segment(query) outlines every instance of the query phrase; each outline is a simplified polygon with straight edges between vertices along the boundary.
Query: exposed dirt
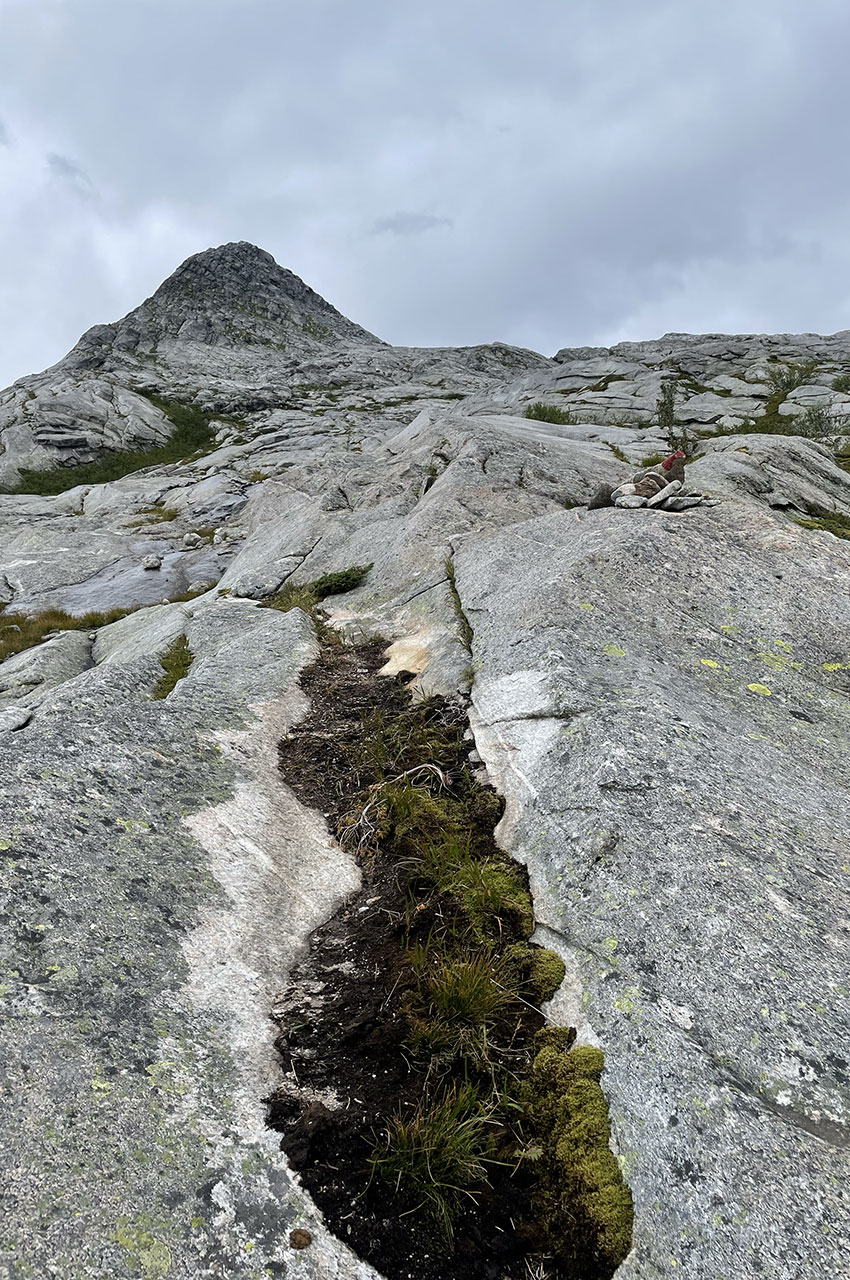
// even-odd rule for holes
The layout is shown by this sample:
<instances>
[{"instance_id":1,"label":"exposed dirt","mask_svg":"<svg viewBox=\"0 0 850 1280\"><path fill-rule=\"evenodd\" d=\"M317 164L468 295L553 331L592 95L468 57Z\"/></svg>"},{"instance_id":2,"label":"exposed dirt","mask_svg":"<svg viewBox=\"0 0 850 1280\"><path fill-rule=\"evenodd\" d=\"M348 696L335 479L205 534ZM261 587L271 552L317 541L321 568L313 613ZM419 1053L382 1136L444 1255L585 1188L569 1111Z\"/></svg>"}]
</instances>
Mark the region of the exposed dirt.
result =
<instances>
[{"instance_id":1,"label":"exposed dirt","mask_svg":"<svg viewBox=\"0 0 850 1280\"><path fill-rule=\"evenodd\" d=\"M410 939L409 883L379 848L363 860L363 887L312 939L309 954L296 970L274 1013L281 1030L277 1044L285 1074L282 1086L268 1101L268 1123L283 1133L282 1147L334 1233L391 1280L528 1280L533 1241L522 1225L530 1220L525 1175L506 1165L490 1168L489 1184L475 1187L476 1199L465 1199L455 1223L453 1244L448 1243L434 1222L395 1192L393 1185L371 1171L369 1157L387 1119L422 1101L430 1060L414 1056L405 1045L410 1032L403 997L412 980L405 945ZM382 644L326 648L320 661L304 674L303 687L312 700L312 712L279 747L282 774L300 800L324 812L332 829L375 777L357 756L365 722L376 715L396 716L411 705L404 677L386 678L376 675L384 660ZM519 1007L510 1036L510 1053L527 1063L533 1037L544 1020L535 1009ZM461 769L469 749L462 736L467 719L462 705L433 703L433 715L456 726L454 758L438 761L448 771ZM413 904L413 929L427 933L443 904Z\"/></svg>"}]
</instances>

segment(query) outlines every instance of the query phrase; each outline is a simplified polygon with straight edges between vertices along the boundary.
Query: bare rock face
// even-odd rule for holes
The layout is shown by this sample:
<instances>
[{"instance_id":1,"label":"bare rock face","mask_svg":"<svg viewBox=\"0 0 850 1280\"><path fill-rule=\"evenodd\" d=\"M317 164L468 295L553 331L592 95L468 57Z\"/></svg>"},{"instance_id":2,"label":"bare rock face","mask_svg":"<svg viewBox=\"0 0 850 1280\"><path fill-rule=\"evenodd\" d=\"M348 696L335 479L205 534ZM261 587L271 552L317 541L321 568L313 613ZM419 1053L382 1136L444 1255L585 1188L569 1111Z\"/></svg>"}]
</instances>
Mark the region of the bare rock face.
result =
<instances>
[{"instance_id":1,"label":"bare rock face","mask_svg":"<svg viewBox=\"0 0 850 1280\"><path fill-rule=\"evenodd\" d=\"M419 689L468 695L477 751L508 805L498 834L527 863L541 940L564 956L569 974L551 1013L600 1047L617 1151L636 1207L634 1247L620 1274L642 1280L770 1275L776 1280L841 1276L850 1250L847 990L850 476L827 443L746 428L771 396L777 364L806 377L787 404L841 404L831 382L850 365L847 338L668 335L657 342L561 351L554 359L496 344L462 350L395 350L352 324L266 254L243 244L193 257L125 320L91 330L59 365L0 393L0 476L166 440L172 425L140 389L221 415L214 449L51 497L0 494L0 641L46 611L135 610L75 628L53 611L41 642L0 662L0 850L4 857L4 928L0 938L0 1275L169 1279L286 1275L365 1280L375 1273L329 1235L263 1122L278 1071L267 1017L309 935L358 884L357 866L280 783L275 743L306 710L297 679L317 650L309 618L260 606L282 583L302 584L354 564L373 564L359 589L325 601L331 623L350 636L383 635L388 671L415 672ZM659 433L654 404L674 364L688 392L679 423L703 431L683 486L718 504L682 510L587 508L601 485L612 491L670 443ZM193 656L188 676L155 698L162 658L184 636ZM571 409L571 422L525 418L531 402Z\"/></svg>"}]
</instances>

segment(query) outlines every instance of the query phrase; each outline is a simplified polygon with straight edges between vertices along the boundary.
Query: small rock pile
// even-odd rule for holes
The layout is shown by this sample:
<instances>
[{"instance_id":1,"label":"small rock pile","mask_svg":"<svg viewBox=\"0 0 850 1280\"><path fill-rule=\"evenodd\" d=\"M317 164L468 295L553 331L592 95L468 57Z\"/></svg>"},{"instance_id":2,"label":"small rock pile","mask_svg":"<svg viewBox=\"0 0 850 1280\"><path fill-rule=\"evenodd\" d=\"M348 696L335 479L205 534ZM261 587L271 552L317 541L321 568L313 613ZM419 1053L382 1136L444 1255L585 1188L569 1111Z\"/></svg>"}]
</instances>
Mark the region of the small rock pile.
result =
<instances>
[{"instance_id":1,"label":"small rock pile","mask_svg":"<svg viewBox=\"0 0 850 1280\"><path fill-rule=\"evenodd\" d=\"M621 508L656 508L667 511L681 511L700 504L711 505L717 504L701 492L684 489L684 451L677 450L658 465L635 474L631 479L614 488L608 485L600 486L589 504L589 510L612 505Z\"/></svg>"}]
</instances>

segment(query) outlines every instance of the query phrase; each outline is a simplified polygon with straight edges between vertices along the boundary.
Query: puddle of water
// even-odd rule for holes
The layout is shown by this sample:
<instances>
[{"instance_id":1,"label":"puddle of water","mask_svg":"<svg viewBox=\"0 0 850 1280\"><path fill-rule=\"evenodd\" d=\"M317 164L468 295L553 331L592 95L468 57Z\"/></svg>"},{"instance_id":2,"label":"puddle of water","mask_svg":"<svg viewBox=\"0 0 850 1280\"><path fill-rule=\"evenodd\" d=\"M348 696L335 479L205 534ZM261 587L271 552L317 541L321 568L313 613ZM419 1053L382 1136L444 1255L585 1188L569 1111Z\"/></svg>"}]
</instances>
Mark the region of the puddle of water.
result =
<instances>
[{"instance_id":1,"label":"puddle of water","mask_svg":"<svg viewBox=\"0 0 850 1280\"><path fill-rule=\"evenodd\" d=\"M205 548L198 551L177 551L165 553L159 570L145 570L136 558L124 557L84 581L35 595L15 598L13 607L19 611L33 613L49 608L59 608L75 616L89 612L156 604L164 599L186 592L193 583L201 581L219 581L233 553L219 548Z\"/></svg>"}]
</instances>

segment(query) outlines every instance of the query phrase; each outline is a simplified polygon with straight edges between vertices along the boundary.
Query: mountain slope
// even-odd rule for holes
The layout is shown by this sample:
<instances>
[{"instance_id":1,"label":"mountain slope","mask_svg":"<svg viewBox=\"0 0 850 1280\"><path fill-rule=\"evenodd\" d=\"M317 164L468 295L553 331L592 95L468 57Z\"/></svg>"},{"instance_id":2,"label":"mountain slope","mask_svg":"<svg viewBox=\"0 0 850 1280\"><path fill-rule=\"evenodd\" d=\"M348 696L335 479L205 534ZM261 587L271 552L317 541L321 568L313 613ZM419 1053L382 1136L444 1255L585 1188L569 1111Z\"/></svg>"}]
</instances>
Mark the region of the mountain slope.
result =
<instances>
[{"instance_id":1,"label":"mountain slope","mask_svg":"<svg viewBox=\"0 0 850 1280\"><path fill-rule=\"evenodd\" d=\"M326 314L263 254L237 246L192 259L147 304L4 401L6 459L55 460L61 445L27 445L25 432L60 430L106 441L116 414L159 413L130 383L143 363L159 391L245 408L244 424L222 423L213 452L50 497L0 495L0 600L9 614L45 617L44 641L0 662L0 843L5 859L0 1058L4 1064L0 1154L7 1200L0 1260L11 1275L257 1278L297 1270L311 1280L375 1275L328 1233L265 1125L262 1099L281 1082L269 1014L308 938L358 884L358 866L279 779L275 745L306 710L298 677L318 651L309 615L262 607L273 593L355 565L373 565L362 587L324 602L343 635L386 639L388 673L415 672L418 688L463 698L483 767L506 801L499 841L528 867L540 940L563 955L568 974L549 1015L602 1047L614 1140L635 1201L634 1248L618 1274L631 1280L763 1276L800 1280L842 1275L850 1239L847 876L850 539L850 476L827 444L787 433L812 404L842 412L846 337L677 337L616 349L563 351L553 360L501 346L439 351L390 349L332 312L326 343L288 318ZM617 483L667 444L652 418L660 384L678 376L681 426L703 433L686 474L720 504L676 513L587 507L599 483ZM194 661L166 699L154 698L165 654L185 635ZM240 263L249 258L249 277L279 281L274 303L250 320ZM134 608L129 616L70 629L56 613ZM566 424L520 416L537 399L573 412ZM275 353L272 336L286 331L305 353ZM313 1242L294 1257L289 1231L308 1227ZM87 350L107 353L97 374L79 364ZM23 411L32 390L42 426Z\"/></svg>"}]
</instances>

